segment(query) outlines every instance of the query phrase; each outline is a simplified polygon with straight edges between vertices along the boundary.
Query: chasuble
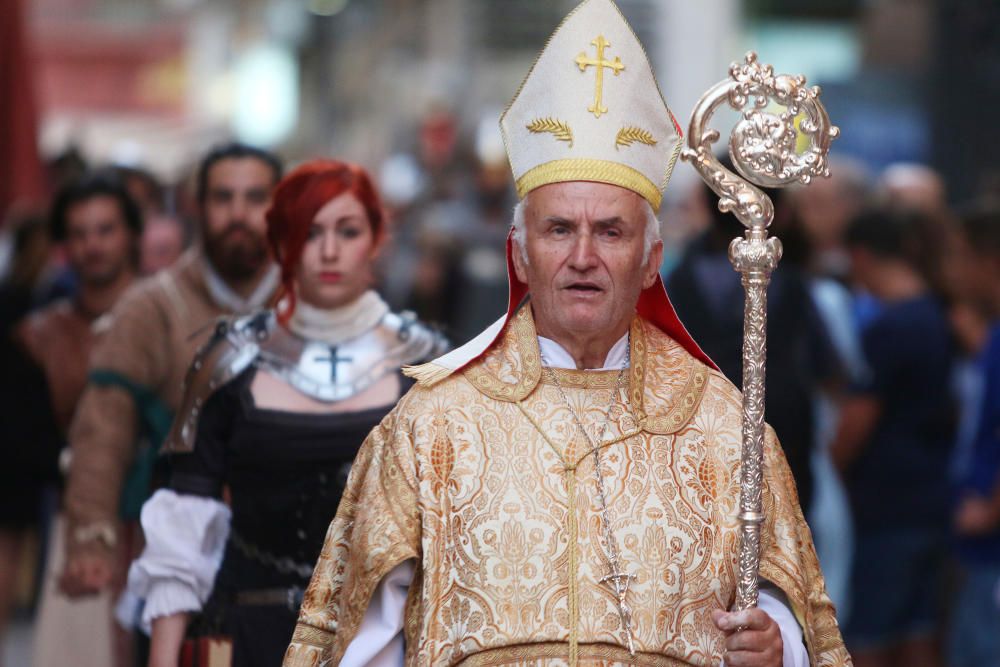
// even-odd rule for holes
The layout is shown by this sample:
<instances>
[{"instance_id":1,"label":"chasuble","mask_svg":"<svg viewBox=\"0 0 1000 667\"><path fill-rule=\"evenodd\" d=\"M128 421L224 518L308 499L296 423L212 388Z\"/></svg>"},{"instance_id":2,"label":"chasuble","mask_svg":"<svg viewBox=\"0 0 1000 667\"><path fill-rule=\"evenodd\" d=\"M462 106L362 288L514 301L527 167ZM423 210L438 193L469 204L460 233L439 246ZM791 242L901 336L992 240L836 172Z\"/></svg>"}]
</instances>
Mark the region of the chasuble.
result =
<instances>
[{"instance_id":1,"label":"chasuble","mask_svg":"<svg viewBox=\"0 0 1000 667\"><path fill-rule=\"evenodd\" d=\"M631 362L621 385L618 372L543 369L530 306L525 305L509 321L500 339L480 359L452 374L430 364L412 370L419 382L364 442L307 591L285 666L336 665L356 633L374 591L384 576L405 560L416 564L403 625L407 665L719 665L724 653L724 635L711 623L711 610L729 608L735 597L739 526L738 521L741 396L732 384L644 318L634 317L629 334ZM812 665L850 665L786 462L772 430L767 431L761 575L783 591L801 627ZM629 654L617 597L605 582L607 555L590 445L577 428L577 418L599 445L610 522L624 572L633 575L627 593L635 655Z\"/></svg>"}]
</instances>

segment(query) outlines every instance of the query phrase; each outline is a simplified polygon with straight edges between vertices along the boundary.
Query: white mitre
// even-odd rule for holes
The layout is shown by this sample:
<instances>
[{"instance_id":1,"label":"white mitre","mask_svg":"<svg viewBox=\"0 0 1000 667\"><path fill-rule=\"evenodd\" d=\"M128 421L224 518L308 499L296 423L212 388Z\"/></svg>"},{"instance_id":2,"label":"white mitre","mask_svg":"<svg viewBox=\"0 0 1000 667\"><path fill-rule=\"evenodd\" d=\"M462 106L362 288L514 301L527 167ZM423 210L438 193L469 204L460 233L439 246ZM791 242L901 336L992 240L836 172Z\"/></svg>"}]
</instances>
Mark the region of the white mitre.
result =
<instances>
[{"instance_id":1,"label":"white mitre","mask_svg":"<svg viewBox=\"0 0 1000 667\"><path fill-rule=\"evenodd\" d=\"M682 147L682 132L659 91L649 60L636 35L612 0L585 0L567 16L552 35L499 122L520 198L542 185L573 181L597 181L630 189L646 199L658 211L663 193ZM509 293L507 313L470 342L433 361L404 371L425 386L431 386L479 359L497 342L509 321L529 293L528 285L518 279L513 264L513 229L507 240ZM701 350L680 321L657 274L654 284L642 291L635 311L682 345L688 352L714 369L718 367Z\"/></svg>"},{"instance_id":2,"label":"white mitre","mask_svg":"<svg viewBox=\"0 0 1000 667\"><path fill-rule=\"evenodd\" d=\"M682 133L660 91L644 48L613 0L584 0L557 28L499 121L520 199L541 185L570 181L596 181L624 187L639 193L657 210L682 146Z\"/></svg>"}]
</instances>

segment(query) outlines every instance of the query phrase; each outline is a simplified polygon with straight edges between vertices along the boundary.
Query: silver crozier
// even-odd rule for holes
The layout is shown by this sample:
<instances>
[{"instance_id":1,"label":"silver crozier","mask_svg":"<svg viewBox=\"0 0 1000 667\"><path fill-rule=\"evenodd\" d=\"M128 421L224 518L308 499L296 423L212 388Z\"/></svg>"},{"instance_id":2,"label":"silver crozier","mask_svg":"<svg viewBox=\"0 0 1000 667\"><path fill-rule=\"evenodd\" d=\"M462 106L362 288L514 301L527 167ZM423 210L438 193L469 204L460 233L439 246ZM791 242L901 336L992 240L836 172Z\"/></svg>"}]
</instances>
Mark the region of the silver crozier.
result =
<instances>
[{"instance_id":1,"label":"silver crozier","mask_svg":"<svg viewBox=\"0 0 1000 667\"><path fill-rule=\"evenodd\" d=\"M743 62L731 65L729 78L710 89L694 108L682 159L690 161L709 187L720 197L719 210L733 213L746 228L745 236L734 239L729 248L730 261L742 277L745 294L743 353L743 406L740 515L741 532L735 611L757 606L760 553L760 527L764 518L762 503L766 346L766 292L771 275L782 255L780 239L767 235L774 213L772 202L758 187L781 187L795 183L808 184L814 176L830 176L827 157L831 141L838 135L819 99L819 87L806 88L805 76L774 75L773 66L758 63L756 54L750 51ZM730 136L729 153L739 175L723 167L711 150L721 135L707 125L715 110L726 102L741 115ZM798 151L800 134L809 139L809 146Z\"/></svg>"}]
</instances>

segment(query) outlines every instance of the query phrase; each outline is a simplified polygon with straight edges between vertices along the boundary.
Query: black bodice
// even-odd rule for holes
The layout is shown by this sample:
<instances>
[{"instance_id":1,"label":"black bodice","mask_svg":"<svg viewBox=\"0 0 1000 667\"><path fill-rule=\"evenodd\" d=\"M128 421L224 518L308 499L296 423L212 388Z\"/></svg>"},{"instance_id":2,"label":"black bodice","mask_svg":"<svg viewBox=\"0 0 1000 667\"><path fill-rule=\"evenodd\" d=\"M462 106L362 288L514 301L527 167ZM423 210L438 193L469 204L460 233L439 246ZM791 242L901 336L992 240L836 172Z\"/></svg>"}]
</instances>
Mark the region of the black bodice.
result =
<instances>
[{"instance_id":1,"label":"black bodice","mask_svg":"<svg viewBox=\"0 0 1000 667\"><path fill-rule=\"evenodd\" d=\"M171 488L181 493L228 499L232 511L231 534L217 584L232 591L258 589L279 586L304 586L309 576L302 571L314 565L344 489L351 464L366 436L391 409L391 405L357 412L332 414L294 413L256 407L250 388L256 370L252 366L214 393L206 403L199 420L194 452L171 455ZM400 375L403 392L411 382Z\"/></svg>"}]
</instances>

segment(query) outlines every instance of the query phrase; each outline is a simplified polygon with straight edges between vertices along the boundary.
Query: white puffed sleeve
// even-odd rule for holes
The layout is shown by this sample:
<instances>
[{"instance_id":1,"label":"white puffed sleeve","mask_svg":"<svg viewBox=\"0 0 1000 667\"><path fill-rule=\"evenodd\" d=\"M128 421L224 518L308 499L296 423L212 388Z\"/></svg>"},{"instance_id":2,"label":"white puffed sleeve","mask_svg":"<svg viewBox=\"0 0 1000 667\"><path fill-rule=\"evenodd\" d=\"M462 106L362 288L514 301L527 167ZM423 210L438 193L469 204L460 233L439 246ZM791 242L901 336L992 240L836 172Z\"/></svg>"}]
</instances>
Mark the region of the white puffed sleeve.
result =
<instances>
[{"instance_id":1,"label":"white puffed sleeve","mask_svg":"<svg viewBox=\"0 0 1000 667\"><path fill-rule=\"evenodd\" d=\"M146 601L140 622L142 629L148 633L151 621L156 618L182 612L200 610L210 595L224 552L229 533L231 513L228 507L216 499L182 494L164 489L157 491L143 506L140 518L147 545L140 557L132 563L128 576L128 592Z\"/></svg>"}]
</instances>

